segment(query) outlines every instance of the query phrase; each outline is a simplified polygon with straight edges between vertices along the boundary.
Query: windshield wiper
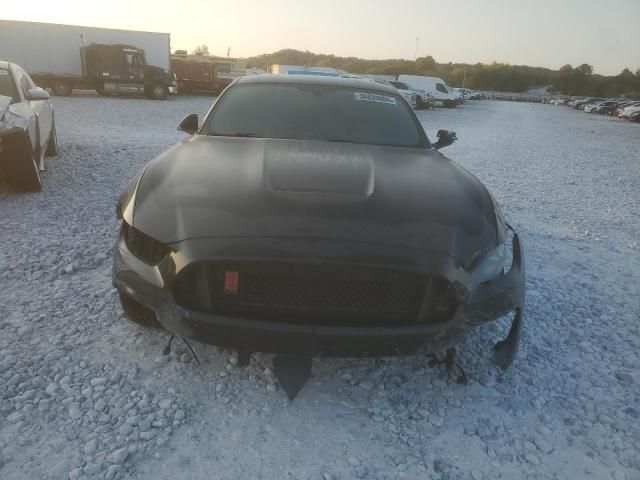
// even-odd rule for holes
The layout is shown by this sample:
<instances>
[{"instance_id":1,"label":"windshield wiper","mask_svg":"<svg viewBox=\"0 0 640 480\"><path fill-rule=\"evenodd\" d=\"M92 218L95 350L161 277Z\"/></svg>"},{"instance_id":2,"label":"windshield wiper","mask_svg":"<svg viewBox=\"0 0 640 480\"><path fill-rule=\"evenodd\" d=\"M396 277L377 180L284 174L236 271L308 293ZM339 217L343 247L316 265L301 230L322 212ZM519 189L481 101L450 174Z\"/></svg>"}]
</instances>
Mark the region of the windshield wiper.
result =
<instances>
[{"instance_id":1,"label":"windshield wiper","mask_svg":"<svg viewBox=\"0 0 640 480\"><path fill-rule=\"evenodd\" d=\"M246 132L238 132L226 133L212 132L207 134L209 136L222 136L226 137L249 138L265 138L262 136L254 133Z\"/></svg>"}]
</instances>

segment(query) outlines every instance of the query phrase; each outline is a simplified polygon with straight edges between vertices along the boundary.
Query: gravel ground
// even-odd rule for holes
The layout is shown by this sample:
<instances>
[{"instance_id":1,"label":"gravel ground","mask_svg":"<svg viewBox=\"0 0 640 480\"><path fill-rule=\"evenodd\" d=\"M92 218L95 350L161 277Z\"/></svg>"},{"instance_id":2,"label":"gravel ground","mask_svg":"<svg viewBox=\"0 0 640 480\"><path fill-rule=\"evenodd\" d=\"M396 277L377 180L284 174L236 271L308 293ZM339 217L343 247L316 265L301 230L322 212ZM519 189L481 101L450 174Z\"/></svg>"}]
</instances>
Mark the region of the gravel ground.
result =
<instances>
[{"instance_id":1,"label":"gravel ground","mask_svg":"<svg viewBox=\"0 0 640 480\"><path fill-rule=\"evenodd\" d=\"M402 358L314 360L313 377L292 404L272 376L268 355L254 355L250 368L237 368L234 353L196 343L201 365L196 366L179 340L168 357L161 354L169 335L142 330L124 320L110 281L110 252L119 227L113 210L118 192L147 161L183 136L174 129L185 113L206 111L211 101L207 97L174 98L166 102L78 96L54 99L61 155L49 161L42 194L0 196L0 479L168 478L406 479L640 479L640 295L640 173L638 124L547 105L471 101L458 109L419 113L432 139L438 127L456 130L460 140L445 153L477 175L494 193L510 221L524 237L528 274L527 318L521 352L509 372L498 372L490 362L490 346L508 327L506 319L475 330L460 349L460 361L471 378L469 386L456 385L440 368L429 368L423 355Z\"/></svg>"}]
</instances>

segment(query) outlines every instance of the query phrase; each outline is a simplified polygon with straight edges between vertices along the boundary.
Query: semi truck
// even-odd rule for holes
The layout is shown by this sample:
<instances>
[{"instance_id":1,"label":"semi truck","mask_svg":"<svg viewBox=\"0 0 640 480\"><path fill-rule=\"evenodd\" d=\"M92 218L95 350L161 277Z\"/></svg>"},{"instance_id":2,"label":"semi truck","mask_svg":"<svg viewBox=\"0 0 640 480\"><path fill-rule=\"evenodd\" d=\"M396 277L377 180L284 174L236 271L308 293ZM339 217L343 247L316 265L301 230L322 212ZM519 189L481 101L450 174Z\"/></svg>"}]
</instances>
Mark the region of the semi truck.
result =
<instances>
[{"instance_id":1,"label":"semi truck","mask_svg":"<svg viewBox=\"0 0 640 480\"><path fill-rule=\"evenodd\" d=\"M92 89L103 95L120 94L145 94L152 99L165 99L169 93L177 93L176 79L170 68L170 34L32 22L0 20L0 60L20 64L40 87L51 89L55 95L69 96L74 89Z\"/></svg>"}]
</instances>

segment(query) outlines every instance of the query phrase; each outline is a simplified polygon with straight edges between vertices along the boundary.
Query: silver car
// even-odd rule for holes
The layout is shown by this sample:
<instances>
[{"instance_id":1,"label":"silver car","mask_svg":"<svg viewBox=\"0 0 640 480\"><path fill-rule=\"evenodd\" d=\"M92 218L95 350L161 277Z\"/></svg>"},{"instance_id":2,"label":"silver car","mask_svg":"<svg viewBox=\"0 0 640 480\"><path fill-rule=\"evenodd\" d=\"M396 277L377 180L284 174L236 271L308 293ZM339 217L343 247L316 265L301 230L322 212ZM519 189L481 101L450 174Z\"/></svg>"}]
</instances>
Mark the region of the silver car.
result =
<instances>
[{"instance_id":1,"label":"silver car","mask_svg":"<svg viewBox=\"0 0 640 480\"><path fill-rule=\"evenodd\" d=\"M55 127L53 106L49 98L49 93L35 84L26 71L16 64L0 61L0 178L5 179L11 188L20 191L38 191L42 188L40 174L44 169L44 157L57 155L57 140Z\"/></svg>"}]
</instances>

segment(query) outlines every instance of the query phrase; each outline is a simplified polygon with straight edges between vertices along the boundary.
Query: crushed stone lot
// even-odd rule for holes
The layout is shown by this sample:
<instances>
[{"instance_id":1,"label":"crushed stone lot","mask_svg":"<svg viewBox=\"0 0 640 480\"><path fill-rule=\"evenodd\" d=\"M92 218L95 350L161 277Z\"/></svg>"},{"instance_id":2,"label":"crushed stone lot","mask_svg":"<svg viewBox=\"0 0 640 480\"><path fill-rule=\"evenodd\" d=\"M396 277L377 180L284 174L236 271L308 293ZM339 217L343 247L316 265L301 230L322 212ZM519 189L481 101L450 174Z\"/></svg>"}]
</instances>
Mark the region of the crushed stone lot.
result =
<instances>
[{"instance_id":1,"label":"crushed stone lot","mask_svg":"<svg viewBox=\"0 0 640 480\"><path fill-rule=\"evenodd\" d=\"M439 128L456 130L459 141L442 152L475 174L494 194L510 222L524 239L527 268L527 315L520 353L511 369L502 373L490 363L491 345L507 331L509 318L476 329L460 347L460 362L471 379L468 386L457 385L441 368L429 368L425 354L399 358L365 359L314 359L312 378L291 404L270 371L270 355L254 355L249 368L238 368L235 353L194 343L201 365L196 365L182 341L175 341L170 356L161 354L170 335L142 329L124 320L111 280L111 250L119 228L114 209L119 191L147 161L185 136L175 129L185 114L206 112L212 100L206 97L177 97L163 102L79 95L54 99L60 154L48 161L41 194L0 194L0 479L347 479L640 479L640 124L548 105L486 101L468 102L459 108L418 113L432 139Z\"/></svg>"}]
</instances>

